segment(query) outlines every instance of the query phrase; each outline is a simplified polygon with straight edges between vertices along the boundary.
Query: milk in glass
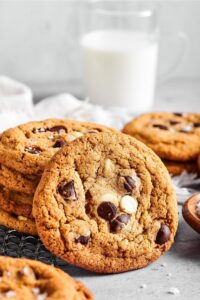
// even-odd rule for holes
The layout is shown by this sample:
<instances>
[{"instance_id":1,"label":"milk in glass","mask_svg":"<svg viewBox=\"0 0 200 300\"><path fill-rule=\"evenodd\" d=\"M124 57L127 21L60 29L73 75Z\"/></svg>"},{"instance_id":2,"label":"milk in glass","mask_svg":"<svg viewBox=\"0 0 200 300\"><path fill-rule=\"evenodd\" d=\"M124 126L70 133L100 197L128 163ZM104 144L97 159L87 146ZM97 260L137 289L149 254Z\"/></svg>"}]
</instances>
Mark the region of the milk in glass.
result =
<instances>
[{"instance_id":1,"label":"milk in glass","mask_svg":"<svg viewBox=\"0 0 200 300\"><path fill-rule=\"evenodd\" d=\"M92 102L98 104L106 106L112 106L125 107L135 112L142 112L147 110L152 106L153 102L156 75L158 52L158 43L155 36L147 33L121 30L106 30L104 31L93 31L83 36L81 43L84 61L84 77L86 92Z\"/></svg>"}]
</instances>

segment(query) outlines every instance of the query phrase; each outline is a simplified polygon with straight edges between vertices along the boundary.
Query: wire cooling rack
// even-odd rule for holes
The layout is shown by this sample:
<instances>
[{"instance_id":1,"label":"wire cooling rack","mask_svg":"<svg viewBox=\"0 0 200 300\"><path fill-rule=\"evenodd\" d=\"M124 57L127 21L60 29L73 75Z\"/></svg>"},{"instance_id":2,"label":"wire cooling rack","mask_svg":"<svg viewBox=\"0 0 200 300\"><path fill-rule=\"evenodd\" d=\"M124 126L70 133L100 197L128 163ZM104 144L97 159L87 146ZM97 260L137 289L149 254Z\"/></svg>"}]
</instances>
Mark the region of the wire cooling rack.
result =
<instances>
[{"instance_id":1,"label":"wire cooling rack","mask_svg":"<svg viewBox=\"0 0 200 300\"><path fill-rule=\"evenodd\" d=\"M46 250L44 246L41 242L39 238L23 234L0 225L0 255L7 256L16 257L20 257L38 260L48 264L50 264L60 268L69 273L74 273L74 269L78 269L51 254L50 252Z\"/></svg>"}]
</instances>

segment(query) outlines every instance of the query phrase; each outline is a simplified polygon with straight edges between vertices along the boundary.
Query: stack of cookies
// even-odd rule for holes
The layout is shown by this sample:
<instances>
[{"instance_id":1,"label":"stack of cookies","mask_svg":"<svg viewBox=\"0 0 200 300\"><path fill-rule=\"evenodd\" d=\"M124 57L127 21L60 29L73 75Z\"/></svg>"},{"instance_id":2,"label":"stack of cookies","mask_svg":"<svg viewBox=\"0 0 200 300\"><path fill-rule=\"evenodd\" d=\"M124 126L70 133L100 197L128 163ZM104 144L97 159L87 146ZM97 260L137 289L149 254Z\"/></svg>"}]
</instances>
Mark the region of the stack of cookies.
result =
<instances>
[{"instance_id":1,"label":"stack of cookies","mask_svg":"<svg viewBox=\"0 0 200 300\"><path fill-rule=\"evenodd\" d=\"M197 159L199 163L200 168L200 114L190 113L171 113L165 112L161 113L155 112L142 115L134 119L123 127L123 132L136 138L144 143L152 149L163 161L170 173L174 175L178 175L185 171L192 173L198 173L198 166Z\"/></svg>"},{"instance_id":2,"label":"stack of cookies","mask_svg":"<svg viewBox=\"0 0 200 300\"><path fill-rule=\"evenodd\" d=\"M46 248L55 255L70 263L95 272L106 273L113 273L122 272L143 267L155 260L168 250L173 243L178 223L177 203L169 174L159 157L149 148L137 139L100 125L63 120L47 120L42 122L32 122L6 131L0 135L0 161L1 165L0 180L1 188L0 195L0 224L25 232L39 235Z\"/></svg>"},{"instance_id":3,"label":"stack of cookies","mask_svg":"<svg viewBox=\"0 0 200 300\"><path fill-rule=\"evenodd\" d=\"M90 123L86 123L75 121L51 119L39 122L31 122L8 130L2 133L0 137L0 224L19 231L34 235L38 234L32 214L32 209L33 197L38 184L45 167L48 162L55 153L68 142L70 142L79 137L87 133L113 131L115 130L99 125Z\"/></svg>"}]
</instances>

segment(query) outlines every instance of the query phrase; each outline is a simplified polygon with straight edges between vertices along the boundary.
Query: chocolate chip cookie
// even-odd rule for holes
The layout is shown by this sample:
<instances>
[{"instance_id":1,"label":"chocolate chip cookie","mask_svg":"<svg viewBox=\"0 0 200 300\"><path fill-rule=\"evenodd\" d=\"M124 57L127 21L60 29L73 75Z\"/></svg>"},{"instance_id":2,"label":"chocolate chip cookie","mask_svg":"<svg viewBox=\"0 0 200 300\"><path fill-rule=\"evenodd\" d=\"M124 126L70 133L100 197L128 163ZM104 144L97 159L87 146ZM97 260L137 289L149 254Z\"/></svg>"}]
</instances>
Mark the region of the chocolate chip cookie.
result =
<instances>
[{"instance_id":1,"label":"chocolate chip cookie","mask_svg":"<svg viewBox=\"0 0 200 300\"><path fill-rule=\"evenodd\" d=\"M165 165L170 174L177 176L181 174L185 171L188 173L194 173L194 174L199 172L198 169L197 163L195 162L178 162L163 160L163 162Z\"/></svg>"},{"instance_id":2,"label":"chocolate chip cookie","mask_svg":"<svg viewBox=\"0 0 200 300\"><path fill-rule=\"evenodd\" d=\"M40 262L26 259L16 259L8 257L4 257L0 256L0 298L3 299L30 300L33 299L43 300L48 299L65 300L85 300L87 299L92 300L93 298L91 292L86 289L83 285L77 282L71 277L66 273L53 267Z\"/></svg>"},{"instance_id":3,"label":"chocolate chip cookie","mask_svg":"<svg viewBox=\"0 0 200 300\"><path fill-rule=\"evenodd\" d=\"M114 132L114 129L107 128L107 127L91 123L87 123L69 120L50 119L43 121L27 123L5 131L0 137L0 162L10 168L12 168L24 174L35 175L41 175L47 163L51 158L64 144L73 140L87 133L90 133L106 131L110 131Z\"/></svg>"},{"instance_id":4,"label":"chocolate chip cookie","mask_svg":"<svg viewBox=\"0 0 200 300\"><path fill-rule=\"evenodd\" d=\"M9 168L4 165L0 164L0 184L10 189L11 190L28 194L33 195L39 182L40 178L39 176L29 175L25 175L13 169Z\"/></svg>"},{"instance_id":5,"label":"chocolate chip cookie","mask_svg":"<svg viewBox=\"0 0 200 300\"><path fill-rule=\"evenodd\" d=\"M159 158L153 151L137 140L121 133L95 133L86 135L66 145L53 158L45 170L34 197L33 208L33 214L35 218L38 232L45 246L52 252L68 262L92 271L104 273L115 273L143 267L155 260L168 250L173 242L177 227L178 219L176 199L168 172Z\"/></svg>"},{"instance_id":6,"label":"chocolate chip cookie","mask_svg":"<svg viewBox=\"0 0 200 300\"><path fill-rule=\"evenodd\" d=\"M138 139L147 145L151 148L163 159L177 161L187 161L196 160L197 156L200 151L200 114L188 113L175 113L155 112L142 115L133 120L127 124L123 127L123 132L132 136Z\"/></svg>"},{"instance_id":7,"label":"chocolate chip cookie","mask_svg":"<svg viewBox=\"0 0 200 300\"><path fill-rule=\"evenodd\" d=\"M12 214L4 211L5 210L0 209L0 225L2 225L8 227L8 228L16 230L20 232L32 235L37 235L37 230L35 224L35 223L33 220L23 216L17 216L16 214Z\"/></svg>"},{"instance_id":8,"label":"chocolate chip cookie","mask_svg":"<svg viewBox=\"0 0 200 300\"><path fill-rule=\"evenodd\" d=\"M32 215L32 207L33 197L34 196L25 194L18 192L12 191L0 185L0 208L9 213L18 215L19 216L23 216L29 218L33 218Z\"/></svg>"}]
</instances>

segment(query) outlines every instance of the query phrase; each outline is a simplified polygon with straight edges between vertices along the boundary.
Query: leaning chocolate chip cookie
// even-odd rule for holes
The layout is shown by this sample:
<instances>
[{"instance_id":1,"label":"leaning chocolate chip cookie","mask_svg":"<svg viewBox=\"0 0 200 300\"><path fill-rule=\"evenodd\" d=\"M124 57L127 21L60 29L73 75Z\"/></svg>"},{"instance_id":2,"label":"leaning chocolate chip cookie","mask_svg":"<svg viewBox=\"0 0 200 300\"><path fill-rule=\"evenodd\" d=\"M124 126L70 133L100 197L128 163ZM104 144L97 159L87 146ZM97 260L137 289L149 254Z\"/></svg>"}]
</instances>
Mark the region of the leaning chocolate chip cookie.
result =
<instances>
[{"instance_id":1,"label":"leaning chocolate chip cookie","mask_svg":"<svg viewBox=\"0 0 200 300\"><path fill-rule=\"evenodd\" d=\"M36 122L31 122L5 131L0 137L0 163L5 165L10 168L14 169L24 174L35 175L41 175L47 163L50 159L65 143L70 142L79 137L87 133L90 133L106 131L110 131L114 132L116 130L92 123L87 123L69 120L49 119L48 120Z\"/></svg>"},{"instance_id":2,"label":"leaning chocolate chip cookie","mask_svg":"<svg viewBox=\"0 0 200 300\"><path fill-rule=\"evenodd\" d=\"M69 300L85 300L87 299L92 300L93 296L83 285L76 281L66 273L53 267L40 262L26 259L15 259L8 257L2 257L1 255L0 260L0 299L28 300L29 299L46 300L44 299Z\"/></svg>"},{"instance_id":3,"label":"leaning chocolate chip cookie","mask_svg":"<svg viewBox=\"0 0 200 300\"><path fill-rule=\"evenodd\" d=\"M52 252L68 262L95 272L110 273L122 272L143 267L160 257L164 252L168 250L173 242L177 227L178 218L176 200L168 172L159 158L147 147L135 139L126 135L118 133L96 133L86 135L68 144L58 153L54 157L45 170L36 192L33 204L33 214L35 218L38 232L45 246Z\"/></svg>"},{"instance_id":4,"label":"leaning chocolate chip cookie","mask_svg":"<svg viewBox=\"0 0 200 300\"><path fill-rule=\"evenodd\" d=\"M151 148L162 158L167 160L182 161L190 161L196 159L200 150L200 114L188 113L164 113L166 112L159 113L155 112L142 115L133 120L124 126L123 132L132 136L138 139L147 145Z\"/></svg>"}]
</instances>

